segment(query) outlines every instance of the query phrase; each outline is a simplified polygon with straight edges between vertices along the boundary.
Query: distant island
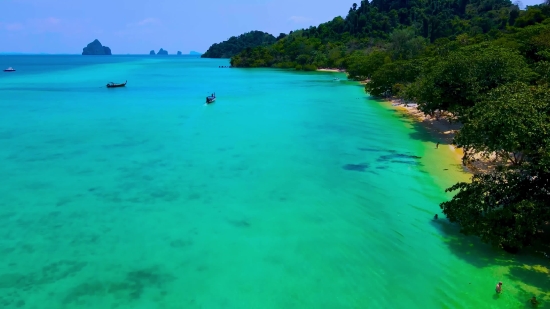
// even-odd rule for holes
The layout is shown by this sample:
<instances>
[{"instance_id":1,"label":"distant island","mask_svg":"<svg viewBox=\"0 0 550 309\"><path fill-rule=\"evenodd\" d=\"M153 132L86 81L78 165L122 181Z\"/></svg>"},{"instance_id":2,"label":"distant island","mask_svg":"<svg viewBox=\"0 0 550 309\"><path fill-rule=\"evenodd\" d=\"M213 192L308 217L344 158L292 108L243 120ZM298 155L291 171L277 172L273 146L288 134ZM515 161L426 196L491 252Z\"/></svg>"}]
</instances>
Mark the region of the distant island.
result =
<instances>
[{"instance_id":1,"label":"distant island","mask_svg":"<svg viewBox=\"0 0 550 309\"><path fill-rule=\"evenodd\" d=\"M190 51L189 55L202 55L202 53L194 51Z\"/></svg>"},{"instance_id":2,"label":"distant island","mask_svg":"<svg viewBox=\"0 0 550 309\"><path fill-rule=\"evenodd\" d=\"M102 45L98 39L95 39L94 41L90 43L85 47L83 49L82 55L112 55L111 50L109 47L105 46Z\"/></svg>"},{"instance_id":3,"label":"distant island","mask_svg":"<svg viewBox=\"0 0 550 309\"><path fill-rule=\"evenodd\" d=\"M168 55L168 51L167 51L162 48L160 48L160 49L156 54L154 50L151 50L149 53L149 55Z\"/></svg>"},{"instance_id":4,"label":"distant island","mask_svg":"<svg viewBox=\"0 0 550 309\"><path fill-rule=\"evenodd\" d=\"M242 34L237 37L234 36L223 42L213 44L205 53L201 55L201 58L230 58L241 52L247 48L253 48L261 46L267 46L276 42L277 40L273 35L260 31L252 31L247 33Z\"/></svg>"},{"instance_id":5,"label":"distant island","mask_svg":"<svg viewBox=\"0 0 550 309\"><path fill-rule=\"evenodd\" d=\"M177 55L180 56L182 55L182 52L181 51L177 51Z\"/></svg>"}]
</instances>

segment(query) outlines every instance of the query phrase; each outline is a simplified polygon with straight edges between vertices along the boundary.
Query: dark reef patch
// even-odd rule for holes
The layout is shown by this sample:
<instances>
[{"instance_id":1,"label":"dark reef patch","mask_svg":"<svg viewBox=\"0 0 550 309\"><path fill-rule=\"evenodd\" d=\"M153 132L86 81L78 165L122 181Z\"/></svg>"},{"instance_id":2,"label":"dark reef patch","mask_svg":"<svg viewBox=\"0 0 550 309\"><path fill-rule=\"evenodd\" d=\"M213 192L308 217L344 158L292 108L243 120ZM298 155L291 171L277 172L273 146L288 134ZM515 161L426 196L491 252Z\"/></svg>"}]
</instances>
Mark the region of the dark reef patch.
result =
<instances>
[{"instance_id":1,"label":"dark reef patch","mask_svg":"<svg viewBox=\"0 0 550 309\"><path fill-rule=\"evenodd\" d=\"M247 228L251 226L251 225L248 221L244 219L238 220L228 220L230 219L227 220L232 226L236 227L241 228Z\"/></svg>"},{"instance_id":2,"label":"dark reef patch","mask_svg":"<svg viewBox=\"0 0 550 309\"><path fill-rule=\"evenodd\" d=\"M364 163L360 164L347 164L341 167L345 170L363 172L365 172L369 166L368 164Z\"/></svg>"},{"instance_id":3,"label":"dark reef patch","mask_svg":"<svg viewBox=\"0 0 550 309\"><path fill-rule=\"evenodd\" d=\"M142 269L128 272L120 281L107 281L103 282L95 279L84 282L70 289L63 301L65 305L77 303L80 304L85 303L87 299L108 295L131 302L139 299L146 291L155 292L162 296L166 294L165 288L167 284L176 279L175 277L160 271L158 267L152 267L154 268Z\"/></svg>"},{"instance_id":4,"label":"dark reef patch","mask_svg":"<svg viewBox=\"0 0 550 309\"><path fill-rule=\"evenodd\" d=\"M379 162L384 162L388 161L392 162L396 162L399 160L416 160L421 158L421 157L413 155L406 154L400 153L392 153L394 154L380 156L377 160Z\"/></svg>"}]
</instances>

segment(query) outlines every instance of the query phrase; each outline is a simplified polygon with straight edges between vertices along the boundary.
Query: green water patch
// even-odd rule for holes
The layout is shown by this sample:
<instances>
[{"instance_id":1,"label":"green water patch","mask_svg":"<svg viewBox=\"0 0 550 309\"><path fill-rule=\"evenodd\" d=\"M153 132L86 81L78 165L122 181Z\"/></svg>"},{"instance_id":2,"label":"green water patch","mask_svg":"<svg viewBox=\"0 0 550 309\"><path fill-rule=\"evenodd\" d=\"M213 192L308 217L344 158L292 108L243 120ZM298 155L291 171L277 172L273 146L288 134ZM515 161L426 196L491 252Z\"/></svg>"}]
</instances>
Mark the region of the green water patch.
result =
<instances>
[{"instance_id":1,"label":"green water patch","mask_svg":"<svg viewBox=\"0 0 550 309\"><path fill-rule=\"evenodd\" d=\"M490 281L479 277L484 275L488 278L493 278L494 284L501 280L508 289L501 295L493 294L494 308L532 308L528 300L535 295L540 302L537 308L545 308L550 307L548 289L550 282L550 273L548 269L548 259L542 258L540 253L527 250L515 256L481 243L477 237L461 235L459 231L459 227L447 221L441 213L439 209L434 207L434 212L439 213L440 219L431 221L432 226L441 233L441 239L452 254L465 263L475 267L476 272L464 273L465 276L473 276L483 281ZM402 111L396 112L389 102L375 100L382 109L388 109L390 113L394 113L403 124L413 131L408 135L424 144L424 150L421 154L422 168L427 171L434 183L443 190L460 181L469 182L471 175L465 169L460 160L461 153L443 142L437 149L434 145L438 140L438 132L430 132L437 129L428 127ZM452 193L448 193L439 199L443 200L452 198ZM468 282L468 289L472 289L474 282ZM483 294L477 291L481 298ZM417 208L421 210L428 212L424 209ZM476 286L474 290L480 289Z\"/></svg>"},{"instance_id":2,"label":"green water patch","mask_svg":"<svg viewBox=\"0 0 550 309\"><path fill-rule=\"evenodd\" d=\"M0 296L1 307L106 308L517 308L525 305L527 293L535 293L546 304L545 260L529 255L510 256L459 234L456 227L443 220L433 221L439 202L449 197L442 190L453 181L451 161L438 168L441 149L410 137L415 129L385 106L372 102L356 84L333 81L331 75L263 69L220 69L226 60L183 60L175 58L144 60L79 67L62 77L68 92L21 90L30 85L13 79L9 91L0 91L0 152L2 181L0 207L1 235ZM103 85L109 68L113 79L130 80L126 89L99 89L79 92L81 85ZM32 88L49 87L57 73L32 76ZM215 91L219 99L213 104L205 105L204 97ZM494 285L503 280L504 292L495 300Z\"/></svg>"}]
</instances>

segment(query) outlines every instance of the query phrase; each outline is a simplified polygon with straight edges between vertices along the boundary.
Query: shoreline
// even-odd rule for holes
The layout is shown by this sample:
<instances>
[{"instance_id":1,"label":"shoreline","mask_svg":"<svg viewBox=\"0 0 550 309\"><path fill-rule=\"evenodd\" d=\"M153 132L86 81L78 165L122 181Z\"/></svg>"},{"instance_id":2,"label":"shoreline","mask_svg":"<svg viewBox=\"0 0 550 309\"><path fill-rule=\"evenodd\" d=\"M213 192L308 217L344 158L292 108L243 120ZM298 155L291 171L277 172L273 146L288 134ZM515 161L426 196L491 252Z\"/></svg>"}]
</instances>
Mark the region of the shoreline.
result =
<instances>
[{"instance_id":1,"label":"shoreline","mask_svg":"<svg viewBox=\"0 0 550 309\"><path fill-rule=\"evenodd\" d=\"M347 72L343 69L331 68L320 68L322 69L318 69L315 71L322 72L329 72L339 73L343 73Z\"/></svg>"},{"instance_id":2,"label":"shoreline","mask_svg":"<svg viewBox=\"0 0 550 309\"><path fill-rule=\"evenodd\" d=\"M462 126L460 123L452 123L443 117L439 118L424 114L423 112L419 110L416 103L407 103L400 99L392 98L387 99L383 99L384 103L391 104L389 107L405 115L414 121L420 124L435 141L434 144L439 143L440 146L448 146L451 151L456 155L457 155L464 171L470 174L473 174L481 172L486 172L494 168L497 164L492 160L483 159L479 156L473 161L464 163L462 160L464 154L462 149L453 144L453 139Z\"/></svg>"},{"instance_id":3,"label":"shoreline","mask_svg":"<svg viewBox=\"0 0 550 309\"><path fill-rule=\"evenodd\" d=\"M421 125L434 140L434 148L439 141L439 146L448 146L453 156L457 156L452 160L457 160L461 166L464 172L470 175L481 172L487 172L494 168L496 164L493 160L489 160L476 156L474 160L470 162L463 162L462 158L464 154L462 148L458 148L453 143L453 138L463 125L459 123L451 123L444 117L437 118L426 115L418 109L416 103L407 103L401 99L393 98L381 98L385 104L389 104L389 108L397 111ZM344 73L347 71L334 68L320 68L316 72L325 72ZM366 85L370 79L359 81L359 85Z\"/></svg>"}]
</instances>

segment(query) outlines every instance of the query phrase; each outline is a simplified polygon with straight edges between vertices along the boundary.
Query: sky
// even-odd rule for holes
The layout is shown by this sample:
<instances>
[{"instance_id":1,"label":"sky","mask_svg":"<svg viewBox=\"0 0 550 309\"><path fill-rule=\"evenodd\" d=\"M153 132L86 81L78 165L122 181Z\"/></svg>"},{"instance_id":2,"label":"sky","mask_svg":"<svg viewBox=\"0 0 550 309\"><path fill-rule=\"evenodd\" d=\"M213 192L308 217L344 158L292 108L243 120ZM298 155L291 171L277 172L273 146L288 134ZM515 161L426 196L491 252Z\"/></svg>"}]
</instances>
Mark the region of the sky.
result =
<instances>
[{"instance_id":1,"label":"sky","mask_svg":"<svg viewBox=\"0 0 550 309\"><path fill-rule=\"evenodd\" d=\"M345 17L354 0L347 1L333 0L152 0L0 0L0 52L80 54L86 45L96 39L112 50L113 54L146 54L153 49L157 52L161 47L174 55L178 50L187 55L190 51L205 52L211 44L226 40L231 37L253 30L263 31L276 35L318 24L331 20L337 16ZM523 5L533 5L543 2L543 0L522 0Z\"/></svg>"}]
</instances>

